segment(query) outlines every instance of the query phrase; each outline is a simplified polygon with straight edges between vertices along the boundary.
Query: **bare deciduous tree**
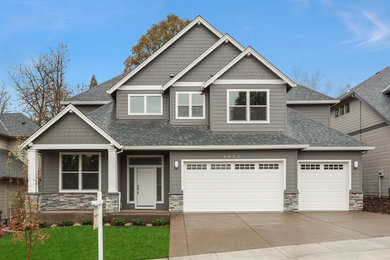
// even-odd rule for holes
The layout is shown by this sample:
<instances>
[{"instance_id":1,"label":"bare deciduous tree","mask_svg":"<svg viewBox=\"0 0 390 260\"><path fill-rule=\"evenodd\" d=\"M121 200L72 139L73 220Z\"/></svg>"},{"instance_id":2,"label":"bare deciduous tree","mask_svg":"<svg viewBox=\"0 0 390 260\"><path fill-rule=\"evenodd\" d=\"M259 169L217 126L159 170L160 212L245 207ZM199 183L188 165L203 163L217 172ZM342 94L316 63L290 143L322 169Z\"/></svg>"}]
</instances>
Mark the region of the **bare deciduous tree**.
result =
<instances>
[{"instance_id":1,"label":"bare deciduous tree","mask_svg":"<svg viewBox=\"0 0 390 260\"><path fill-rule=\"evenodd\" d=\"M10 100L10 96L8 92L5 87L5 85L2 85L1 89L0 87L0 113L5 113L9 112Z\"/></svg>"},{"instance_id":2,"label":"bare deciduous tree","mask_svg":"<svg viewBox=\"0 0 390 260\"><path fill-rule=\"evenodd\" d=\"M49 52L31 59L30 64L23 64L9 69L8 73L13 82L18 94L19 100L23 107L25 112L29 114L32 120L41 126L55 116L61 109L60 101L65 99L70 96L71 92L69 85L65 81L65 75L69 62L69 57L66 45L60 43L56 48L48 50Z\"/></svg>"}]
</instances>

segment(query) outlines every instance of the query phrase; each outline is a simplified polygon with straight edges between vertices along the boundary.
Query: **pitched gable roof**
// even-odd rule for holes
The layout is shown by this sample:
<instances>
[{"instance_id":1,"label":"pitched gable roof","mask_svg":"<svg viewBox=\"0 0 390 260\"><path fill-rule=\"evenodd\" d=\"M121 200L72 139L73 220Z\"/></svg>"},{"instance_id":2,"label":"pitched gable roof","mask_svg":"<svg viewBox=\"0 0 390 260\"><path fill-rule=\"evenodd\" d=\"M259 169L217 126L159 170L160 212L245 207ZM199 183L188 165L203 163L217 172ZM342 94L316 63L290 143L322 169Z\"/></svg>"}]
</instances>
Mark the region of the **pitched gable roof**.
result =
<instances>
[{"instance_id":1,"label":"pitched gable roof","mask_svg":"<svg viewBox=\"0 0 390 260\"><path fill-rule=\"evenodd\" d=\"M21 137L25 136L26 137L31 136L34 132L38 130L39 127L22 113L2 113L4 114L0 114L0 134L17 137Z\"/></svg>"},{"instance_id":2,"label":"pitched gable roof","mask_svg":"<svg viewBox=\"0 0 390 260\"><path fill-rule=\"evenodd\" d=\"M112 136L105 131L97 124L92 120L71 104L70 104L52 119L37 131L24 142L20 146L25 147L29 145L37 138L54 124L68 113L74 113L78 116L90 126L97 132L113 145L118 148L121 148L121 144L116 141Z\"/></svg>"},{"instance_id":3,"label":"pitched gable roof","mask_svg":"<svg viewBox=\"0 0 390 260\"><path fill-rule=\"evenodd\" d=\"M333 98L321 93L301 85L297 85L297 86L291 89L290 90L287 94L287 104L335 104L339 102L339 100Z\"/></svg>"},{"instance_id":4,"label":"pitched gable roof","mask_svg":"<svg viewBox=\"0 0 390 260\"><path fill-rule=\"evenodd\" d=\"M383 92L390 84L390 67L386 67L369 78L356 86L349 91L341 95L339 99L343 100L351 96L353 96L357 98L366 104L379 114L383 118L387 124L390 124L390 96Z\"/></svg>"},{"instance_id":5,"label":"pitched gable roof","mask_svg":"<svg viewBox=\"0 0 390 260\"><path fill-rule=\"evenodd\" d=\"M230 35L226 34L221 38L219 40L203 53L196 59L187 66L174 77L165 84L163 86L163 90L165 90L171 86L171 85L177 81L194 67L198 64L208 56L219 47L222 43L226 43L229 42L231 43L241 51L245 49L242 45L235 40L230 36Z\"/></svg>"},{"instance_id":6,"label":"pitched gable roof","mask_svg":"<svg viewBox=\"0 0 390 260\"><path fill-rule=\"evenodd\" d=\"M123 78L107 91L110 95L111 94L115 91L123 84L140 71L147 65L162 53L170 46L174 43L184 35L192 28L196 25L200 25L201 24L205 26L207 28L219 38L223 36L219 31L212 26L205 20L201 17L199 16L196 18L181 31L177 34L154 53Z\"/></svg>"},{"instance_id":7,"label":"pitched gable roof","mask_svg":"<svg viewBox=\"0 0 390 260\"><path fill-rule=\"evenodd\" d=\"M258 60L261 62L279 77L285 82L293 88L296 84L284 74L280 71L262 56L258 53L251 47L249 47L246 49L233 60L223 68L219 71L212 77L209 80L202 84L202 88L206 88L236 64L247 55L252 55Z\"/></svg>"}]
</instances>

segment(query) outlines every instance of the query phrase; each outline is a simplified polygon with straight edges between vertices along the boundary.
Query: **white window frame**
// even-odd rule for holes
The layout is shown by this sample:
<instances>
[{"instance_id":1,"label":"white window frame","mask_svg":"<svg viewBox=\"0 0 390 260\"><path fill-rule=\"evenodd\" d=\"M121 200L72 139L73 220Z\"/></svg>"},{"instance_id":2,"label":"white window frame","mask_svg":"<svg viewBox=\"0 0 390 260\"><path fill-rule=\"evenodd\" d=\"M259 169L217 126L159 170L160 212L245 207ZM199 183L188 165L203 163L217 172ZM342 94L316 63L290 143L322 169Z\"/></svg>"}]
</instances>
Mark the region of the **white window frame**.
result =
<instances>
[{"instance_id":1,"label":"white window frame","mask_svg":"<svg viewBox=\"0 0 390 260\"><path fill-rule=\"evenodd\" d=\"M128 115L163 115L163 98L161 94L128 94ZM143 97L144 99L144 112L142 113L132 113L130 108L131 102L131 97ZM158 113L147 113L147 97L160 97L160 112Z\"/></svg>"},{"instance_id":2,"label":"white window frame","mask_svg":"<svg viewBox=\"0 0 390 260\"><path fill-rule=\"evenodd\" d=\"M175 111L176 116L176 119L205 119L205 94L203 94L199 91L177 91L175 95L176 100L175 98L176 108L175 106L176 112ZM178 99L179 94L189 94L189 105L188 103L189 109L189 116L187 117L179 116L178 114L178 110L179 106ZM196 117L192 116L192 94L200 94L202 97L203 102L202 105L203 116L201 117Z\"/></svg>"},{"instance_id":3,"label":"white window frame","mask_svg":"<svg viewBox=\"0 0 390 260\"><path fill-rule=\"evenodd\" d=\"M101 161L102 155L101 157L101 152L60 152L59 155L59 192L64 193L96 193L97 191L101 191L101 174L102 176L101 169ZM82 189L82 155L97 155L99 156L98 177L98 190L86 190ZM77 174L78 174L78 189L72 189L74 190L67 189L63 189L62 186L62 155L78 155L79 157L79 166Z\"/></svg>"},{"instance_id":4,"label":"white window frame","mask_svg":"<svg viewBox=\"0 0 390 260\"><path fill-rule=\"evenodd\" d=\"M127 191L126 198L127 204L133 204L137 205L137 194L135 193L134 195L134 200L131 201L129 200L130 196L130 187L129 182L130 172L130 168L134 168L134 185L136 185L137 181L137 170L136 172L137 167L145 167L154 168L161 167L161 172L162 176L161 183L162 188L161 191L162 192L161 201L157 201L157 187L155 187L156 189L156 198L155 203L158 204L163 204L165 200L164 195L164 176L165 178L164 169L164 156L162 155L128 155L127 158L127 174L126 185ZM161 158L161 165L135 165L131 166L130 163L130 158ZM157 183L157 172L156 174L156 185ZM136 187L134 186L134 193L135 191L136 193Z\"/></svg>"},{"instance_id":5,"label":"white window frame","mask_svg":"<svg viewBox=\"0 0 390 260\"><path fill-rule=\"evenodd\" d=\"M227 116L227 123L230 124L259 124L270 123L270 100L269 89L228 89L227 92L227 104L226 108ZM267 120L250 120L250 92L266 92L267 99L266 97L267 102L266 109L267 109L266 114ZM246 106L246 120L239 120L241 121L235 120L231 121L230 118L230 92L238 92L236 91L242 92L246 92L247 103Z\"/></svg>"}]
</instances>

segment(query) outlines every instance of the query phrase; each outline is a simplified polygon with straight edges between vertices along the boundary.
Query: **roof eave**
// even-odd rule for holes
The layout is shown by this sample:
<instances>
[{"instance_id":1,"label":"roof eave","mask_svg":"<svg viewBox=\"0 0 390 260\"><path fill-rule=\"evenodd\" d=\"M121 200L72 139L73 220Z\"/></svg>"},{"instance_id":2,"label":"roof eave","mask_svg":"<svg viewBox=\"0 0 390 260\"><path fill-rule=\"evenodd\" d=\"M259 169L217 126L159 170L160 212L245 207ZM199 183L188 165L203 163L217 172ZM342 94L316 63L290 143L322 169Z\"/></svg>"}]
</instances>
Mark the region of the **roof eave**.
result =
<instances>
[{"instance_id":1,"label":"roof eave","mask_svg":"<svg viewBox=\"0 0 390 260\"><path fill-rule=\"evenodd\" d=\"M341 101L339 100L304 100L300 101L288 101L285 103L290 104L327 104L331 105L333 104L337 104Z\"/></svg>"},{"instance_id":2,"label":"roof eave","mask_svg":"<svg viewBox=\"0 0 390 260\"><path fill-rule=\"evenodd\" d=\"M374 150L375 148L376 147L366 146L359 146L347 147L349 146L343 147L333 147L315 146L311 146L302 150L303 151L363 151Z\"/></svg>"},{"instance_id":3,"label":"roof eave","mask_svg":"<svg viewBox=\"0 0 390 260\"><path fill-rule=\"evenodd\" d=\"M123 146L123 150L175 150L179 151L192 150L255 150L262 149L266 150L283 149L304 149L310 146L306 144L294 144L292 145L172 145L152 146L154 145L148 146Z\"/></svg>"}]
</instances>

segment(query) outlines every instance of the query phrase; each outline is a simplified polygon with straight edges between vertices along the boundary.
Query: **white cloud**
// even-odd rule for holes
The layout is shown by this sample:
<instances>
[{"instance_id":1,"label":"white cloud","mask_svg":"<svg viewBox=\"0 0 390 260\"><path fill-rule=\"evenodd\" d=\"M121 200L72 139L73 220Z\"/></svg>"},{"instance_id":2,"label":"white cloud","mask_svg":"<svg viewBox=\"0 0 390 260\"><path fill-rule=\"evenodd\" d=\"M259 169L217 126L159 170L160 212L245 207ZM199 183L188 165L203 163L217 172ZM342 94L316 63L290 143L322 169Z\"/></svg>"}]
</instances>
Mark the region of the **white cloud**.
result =
<instances>
[{"instance_id":1,"label":"white cloud","mask_svg":"<svg viewBox=\"0 0 390 260\"><path fill-rule=\"evenodd\" d=\"M356 47L379 48L390 48L390 24L386 20L382 18L377 14L365 10L361 10L358 12L339 12L339 14L346 27L353 33L352 38L349 39L342 42L342 44L352 44Z\"/></svg>"}]
</instances>

